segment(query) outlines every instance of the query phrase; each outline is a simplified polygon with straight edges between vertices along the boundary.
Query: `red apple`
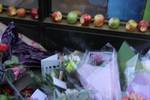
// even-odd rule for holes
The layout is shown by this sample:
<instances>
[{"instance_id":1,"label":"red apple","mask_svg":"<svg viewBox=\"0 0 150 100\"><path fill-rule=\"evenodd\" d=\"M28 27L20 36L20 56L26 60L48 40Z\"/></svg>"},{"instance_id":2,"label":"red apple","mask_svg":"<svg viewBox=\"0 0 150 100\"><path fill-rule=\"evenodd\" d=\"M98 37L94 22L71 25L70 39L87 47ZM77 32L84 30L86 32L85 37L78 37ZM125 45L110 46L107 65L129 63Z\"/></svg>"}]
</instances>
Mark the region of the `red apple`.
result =
<instances>
[{"instance_id":1,"label":"red apple","mask_svg":"<svg viewBox=\"0 0 150 100\"><path fill-rule=\"evenodd\" d=\"M9 8L8 6L8 15L11 16L15 16L17 13L17 11L15 7L14 6L10 6Z\"/></svg>"},{"instance_id":2,"label":"red apple","mask_svg":"<svg viewBox=\"0 0 150 100\"><path fill-rule=\"evenodd\" d=\"M25 17L26 11L24 8L19 8L17 11L17 15L20 17Z\"/></svg>"},{"instance_id":3,"label":"red apple","mask_svg":"<svg viewBox=\"0 0 150 100\"><path fill-rule=\"evenodd\" d=\"M126 24L126 30L130 32L131 32L135 31L138 25L136 21L132 20L129 20Z\"/></svg>"},{"instance_id":4,"label":"red apple","mask_svg":"<svg viewBox=\"0 0 150 100\"><path fill-rule=\"evenodd\" d=\"M38 13L38 9L36 8L32 8L30 12L31 15L33 19L38 19L39 17Z\"/></svg>"},{"instance_id":5,"label":"red apple","mask_svg":"<svg viewBox=\"0 0 150 100\"><path fill-rule=\"evenodd\" d=\"M88 14L83 14L80 18L80 22L83 26L87 26L91 23L92 17Z\"/></svg>"},{"instance_id":6,"label":"red apple","mask_svg":"<svg viewBox=\"0 0 150 100\"><path fill-rule=\"evenodd\" d=\"M53 12L51 16L52 20L56 22L60 22L62 19L62 13L60 11L56 11L54 12Z\"/></svg>"},{"instance_id":7,"label":"red apple","mask_svg":"<svg viewBox=\"0 0 150 100\"><path fill-rule=\"evenodd\" d=\"M141 20L138 25L138 29L142 32L146 32L147 31L149 26L149 22L145 20Z\"/></svg>"},{"instance_id":8,"label":"red apple","mask_svg":"<svg viewBox=\"0 0 150 100\"><path fill-rule=\"evenodd\" d=\"M99 27L103 26L105 21L105 19L103 15L99 14L97 14L94 18L94 26Z\"/></svg>"}]
</instances>

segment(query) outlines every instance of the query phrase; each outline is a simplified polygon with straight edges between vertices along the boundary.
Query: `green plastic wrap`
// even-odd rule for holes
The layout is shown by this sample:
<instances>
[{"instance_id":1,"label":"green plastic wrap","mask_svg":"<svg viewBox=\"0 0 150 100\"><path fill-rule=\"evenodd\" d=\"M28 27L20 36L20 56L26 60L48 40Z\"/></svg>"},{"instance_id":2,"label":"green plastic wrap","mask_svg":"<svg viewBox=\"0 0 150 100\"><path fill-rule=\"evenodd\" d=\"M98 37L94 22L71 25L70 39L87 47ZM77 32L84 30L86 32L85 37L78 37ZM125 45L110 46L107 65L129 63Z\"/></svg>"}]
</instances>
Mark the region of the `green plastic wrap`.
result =
<instances>
[{"instance_id":1,"label":"green plastic wrap","mask_svg":"<svg viewBox=\"0 0 150 100\"><path fill-rule=\"evenodd\" d=\"M134 51L133 51L127 42L123 42L123 43L120 48L118 52L118 58L120 73L120 78L121 82L120 80L121 84L121 87L123 91L126 87L126 85L125 82L126 84L125 79L124 72L126 68L126 65L127 61L135 55Z\"/></svg>"},{"instance_id":2,"label":"green plastic wrap","mask_svg":"<svg viewBox=\"0 0 150 100\"><path fill-rule=\"evenodd\" d=\"M147 0L147 3L145 9L144 15L144 19L150 21L150 0Z\"/></svg>"}]
</instances>

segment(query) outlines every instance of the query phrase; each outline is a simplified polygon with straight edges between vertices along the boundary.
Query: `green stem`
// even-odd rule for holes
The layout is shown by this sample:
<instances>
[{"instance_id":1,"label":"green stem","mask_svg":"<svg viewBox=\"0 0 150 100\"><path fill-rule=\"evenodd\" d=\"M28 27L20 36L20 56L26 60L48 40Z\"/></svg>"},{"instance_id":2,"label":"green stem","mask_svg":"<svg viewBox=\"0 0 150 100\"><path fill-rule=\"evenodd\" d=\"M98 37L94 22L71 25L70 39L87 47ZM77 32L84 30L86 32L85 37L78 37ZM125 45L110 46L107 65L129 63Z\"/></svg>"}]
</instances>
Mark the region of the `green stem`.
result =
<instances>
[{"instance_id":1,"label":"green stem","mask_svg":"<svg viewBox=\"0 0 150 100\"><path fill-rule=\"evenodd\" d=\"M6 75L6 79L8 83L15 92L16 92L17 96L20 96L18 97L22 100L25 100L18 90L17 89L8 78Z\"/></svg>"}]
</instances>

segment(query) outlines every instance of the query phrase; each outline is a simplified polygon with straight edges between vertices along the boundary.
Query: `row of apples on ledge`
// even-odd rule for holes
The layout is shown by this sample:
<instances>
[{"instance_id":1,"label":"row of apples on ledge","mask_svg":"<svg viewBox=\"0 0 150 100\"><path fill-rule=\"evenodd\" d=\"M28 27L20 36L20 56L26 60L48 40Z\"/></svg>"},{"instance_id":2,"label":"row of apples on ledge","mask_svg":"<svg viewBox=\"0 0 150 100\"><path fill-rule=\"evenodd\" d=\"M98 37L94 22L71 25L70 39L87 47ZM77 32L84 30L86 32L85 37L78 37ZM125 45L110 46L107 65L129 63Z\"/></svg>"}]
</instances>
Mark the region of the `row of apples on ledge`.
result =
<instances>
[{"instance_id":1,"label":"row of apples on ledge","mask_svg":"<svg viewBox=\"0 0 150 100\"><path fill-rule=\"evenodd\" d=\"M32 19L38 19L39 18L38 13L38 9L37 8L33 8L29 10L28 10L24 8L18 8L18 9L14 6L4 7L3 4L0 4L0 13L7 12L7 15L11 17L18 16L19 17L23 17L21 18L25 17L28 13L30 15Z\"/></svg>"},{"instance_id":2,"label":"row of apples on ledge","mask_svg":"<svg viewBox=\"0 0 150 100\"><path fill-rule=\"evenodd\" d=\"M70 12L69 12L65 18L66 18L68 24L73 24L77 23L78 19L79 19L81 25L83 26L87 26L92 23L94 23L92 24L96 27L101 27L105 24L107 23L106 19L105 21L105 16L104 16L101 14L97 14L93 17L89 14L82 14L76 11L72 11ZM137 30L137 29L141 32L147 32L149 27L150 27L150 25L149 21L143 20L142 20L138 22L134 21L136 20L131 19L127 22L125 24L124 22L126 31L131 32L133 32ZM118 29L122 23L119 18L115 17L113 17L108 20L108 23L109 28L114 29ZM64 17L62 13L59 11L54 11L50 16L51 19L55 22L61 22Z\"/></svg>"}]
</instances>

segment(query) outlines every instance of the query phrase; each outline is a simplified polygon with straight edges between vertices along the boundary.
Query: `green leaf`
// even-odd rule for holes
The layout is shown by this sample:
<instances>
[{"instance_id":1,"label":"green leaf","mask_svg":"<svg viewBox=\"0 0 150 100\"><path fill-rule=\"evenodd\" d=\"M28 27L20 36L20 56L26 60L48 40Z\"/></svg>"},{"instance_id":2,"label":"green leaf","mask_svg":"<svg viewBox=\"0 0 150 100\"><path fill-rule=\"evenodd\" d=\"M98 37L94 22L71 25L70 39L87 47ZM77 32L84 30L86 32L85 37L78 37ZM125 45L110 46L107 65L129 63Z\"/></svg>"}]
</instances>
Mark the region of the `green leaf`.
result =
<instances>
[{"instance_id":1,"label":"green leaf","mask_svg":"<svg viewBox=\"0 0 150 100\"><path fill-rule=\"evenodd\" d=\"M120 48L118 53L118 57L120 70L123 74L126 66L126 63L129 59L135 55L134 51L131 49L127 42L123 42L123 43Z\"/></svg>"},{"instance_id":2,"label":"green leaf","mask_svg":"<svg viewBox=\"0 0 150 100\"><path fill-rule=\"evenodd\" d=\"M19 64L19 60L18 57L14 56L13 57L12 55L10 60L6 60L4 63L5 66L12 67L14 65L15 65Z\"/></svg>"},{"instance_id":3,"label":"green leaf","mask_svg":"<svg viewBox=\"0 0 150 100\"><path fill-rule=\"evenodd\" d=\"M6 95L0 95L0 100L9 100L9 97Z\"/></svg>"},{"instance_id":4,"label":"green leaf","mask_svg":"<svg viewBox=\"0 0 150 100\"><path fill-rule=\"evenodd\" d=\"M149 14L150 8L150 0L147 0L147 2L144 13L144 20L146 20L150 21L150 12Z\"/></svg>"},{"instance_id":5,"label":"green leaf","mask_svg":"<svg viewBox=\"0 0 150 100\"><path fill-rule=\"evenodd\" d=\"M127 42L123 42L123 43L120 48L118 54L118 60L120 72L120 81L122 89L123 91L126 87L126 84L124 72L125 70L127 61L135 55L134 51L131 49Z\"/></svg>"},{"instance_id":6,"label":"green leaf","mask_svg":"<svg viewBox=\"0 0 150 100\"><path fill-rule=\"evenodd\" d=\"M5 74L8 80L12 82L15 80L15 76L12 70L7 70L7 72Z\"/></svg>"}]
</instances>

